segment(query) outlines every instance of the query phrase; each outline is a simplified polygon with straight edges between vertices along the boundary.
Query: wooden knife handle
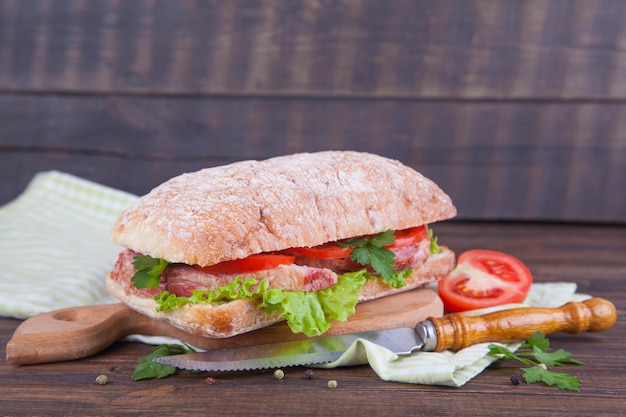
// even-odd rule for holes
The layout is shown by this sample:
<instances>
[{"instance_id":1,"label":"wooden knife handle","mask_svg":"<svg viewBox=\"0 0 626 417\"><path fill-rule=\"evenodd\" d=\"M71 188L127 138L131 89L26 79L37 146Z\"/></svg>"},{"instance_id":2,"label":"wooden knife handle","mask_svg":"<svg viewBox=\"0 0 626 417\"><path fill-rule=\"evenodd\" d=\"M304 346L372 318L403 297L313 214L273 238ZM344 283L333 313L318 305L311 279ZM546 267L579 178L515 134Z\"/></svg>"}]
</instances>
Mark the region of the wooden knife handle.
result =
<instances>
[{"instance_id":1,"label":"wooden knife handle","mask_svg":"<svg viewBox=\"0 0 626 417\"><path fill-rule=\"evenodd\" d=\"M607 330L615 323L617 315L615 307L610 301L600 298L593 298L582 302L570 302L558 308L540 308L528 307L499 311L479 316L467 316L461 313L450 314L440 318L429 318L435 328L437 335L437 344L434 351L450 350L457 351L474 344L488 342L506 342L521 341L531 336L538 331L547 334L559 332L578 333L587 331L596 332Z\"/></svg>"}]
</instances>

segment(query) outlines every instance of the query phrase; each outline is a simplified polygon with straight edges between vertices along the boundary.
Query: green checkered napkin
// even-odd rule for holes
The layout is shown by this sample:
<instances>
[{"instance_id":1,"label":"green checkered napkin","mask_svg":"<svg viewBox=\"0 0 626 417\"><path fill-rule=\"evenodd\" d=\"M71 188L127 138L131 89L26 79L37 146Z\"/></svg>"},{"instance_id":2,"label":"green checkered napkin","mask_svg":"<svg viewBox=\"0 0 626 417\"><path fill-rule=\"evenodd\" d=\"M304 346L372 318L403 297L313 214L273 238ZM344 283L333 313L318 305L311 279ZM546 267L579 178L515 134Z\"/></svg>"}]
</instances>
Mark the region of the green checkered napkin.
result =
<instances>
[{"instance_id":1,"label":"green checkered napkin","mask_svg":"<svg viewBox=\"0 0 626 417\"><path fill-rule=\"evenodd\" d=\"M57 171L38 173L22 195L12 202L0 208L0 294L0 316L26 318L36 314L66 307L117 302L107 291L104 284L104 278L113 265L121 248L109 240L109 232L121 212L135 200L135 196ZM406 357L400 357L373 343L361 340L356 342L339 360L325 367L333 367L368 363L383 380L411 383L460 386L478 374L495 360L487 354L486 344L469 347L459 352L425 353L419 352ZM552 283L548 284L534 284L526 301L526 305L555 307L573 299L579 300L587 297L575 294L576 286L570 283ZM170 338L145 338L133 339L153 343L171 342Z\"/></svg>"},{"instance_id":2,"label":"green checkered napkin","mask_svg":"<svg viewBox=\"0 0 626 417\"><path fill-rule=\"evenodd\" d=\"M0 306L0 315L17 318L24 318L47 311L73 306L108 303L117 301L106 290L104 279L120 252L120 247L110 241L109 232L122 210L137 198L133 195L90 182L65 173L51 171L37 174L20 197L0 208L0 292L2 299Z\"/></svg>"}]
</instances>

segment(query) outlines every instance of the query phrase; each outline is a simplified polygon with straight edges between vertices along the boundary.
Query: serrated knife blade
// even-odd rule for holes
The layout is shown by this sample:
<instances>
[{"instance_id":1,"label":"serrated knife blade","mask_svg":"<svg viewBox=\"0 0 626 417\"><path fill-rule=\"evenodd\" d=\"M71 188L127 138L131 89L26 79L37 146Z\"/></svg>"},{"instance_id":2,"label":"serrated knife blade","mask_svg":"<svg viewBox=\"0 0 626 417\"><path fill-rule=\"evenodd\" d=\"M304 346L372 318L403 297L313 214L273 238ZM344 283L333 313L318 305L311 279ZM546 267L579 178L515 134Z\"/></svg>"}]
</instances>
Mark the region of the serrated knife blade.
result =
<instances>
[{"instance_id":1,"label":"serrated knife blade","mask_svg":"<svg viewBox=\"0 0 626 417\"><path fill-rule=\"evenodd\" d=\"M407 354L421 347L422 343L415 330L408 328L392 329L331 336L325 336L301 340L211 351L154 358L155 362L183 369L207 371L231 371L285 367L306 364L318 364L331 362L336 360L359 338L371 341L394 351L400 351Z\"/></svg>"},{"instance_id":2,"label":"serrated knife blade","mask_svg":"<svg viewBox=\"0 0 626 417\"><path fill-rule=\"evenodd\" d=\"M557 308L547 308L525 307L493 312L479 316L471 316L457 313L438 318L431 317L412 328L401 328L319 337L301 340L235 348L156 358L155 362L183 369L207 371L230 371L260 369L327 363L337 359L358 339L368 340L399 355L405 355L417 350L427 351L458 350L474 344L488 342L509 342L525 340L538 331L548 334L558 332L578 333L586 331L595 332L603 331L613 326L617 316L615 306L605 299L594 298L581 302L571 302Z\"/></svg>"}]
</instances>

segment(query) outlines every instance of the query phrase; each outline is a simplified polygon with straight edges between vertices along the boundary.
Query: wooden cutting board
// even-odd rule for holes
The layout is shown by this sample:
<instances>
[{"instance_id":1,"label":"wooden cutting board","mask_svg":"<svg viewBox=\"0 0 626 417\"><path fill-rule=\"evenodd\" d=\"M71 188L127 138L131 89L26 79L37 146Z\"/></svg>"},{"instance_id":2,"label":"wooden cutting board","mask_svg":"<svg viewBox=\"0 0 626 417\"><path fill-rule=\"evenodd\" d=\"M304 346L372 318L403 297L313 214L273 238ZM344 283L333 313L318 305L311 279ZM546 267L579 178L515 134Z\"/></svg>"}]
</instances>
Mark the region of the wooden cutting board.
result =
<instances>
[{"instance_id":1,"label":"wooden cutting board","mask_svg":"<svg viewBox=\"0 0 626 417\"><path fill-rule=\"evenodd\" d=\"M190 334L171 325L165 321L153 319L134 311L123 303L69 308L38 315L25 320L15 331L6 348L6 359L9 364L22 365L53 362L78 359L100 352L118 340L130 335L165 336L176 338L198 348L210 350L307 338L305 335L292 333L285 322L229 338L208 338ZM356 313L343 323L336 322L325 335L353 333L363 331L402 327L413 327L417 323L429 317L441 317L443 313L443 304L437 294L427 289L418 289L362 303L357 306Z\"/></svg>"}]
</instances>

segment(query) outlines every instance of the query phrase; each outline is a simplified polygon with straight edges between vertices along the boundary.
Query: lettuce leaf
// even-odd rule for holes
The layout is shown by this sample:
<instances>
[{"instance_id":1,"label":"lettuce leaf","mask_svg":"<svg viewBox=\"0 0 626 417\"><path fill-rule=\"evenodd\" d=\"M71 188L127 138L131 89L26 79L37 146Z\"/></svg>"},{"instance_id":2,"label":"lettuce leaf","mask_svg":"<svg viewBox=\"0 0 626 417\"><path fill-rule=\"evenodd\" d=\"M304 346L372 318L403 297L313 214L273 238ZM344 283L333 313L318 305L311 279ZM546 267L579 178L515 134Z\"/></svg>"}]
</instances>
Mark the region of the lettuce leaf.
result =
<instances>
[{"instance_id":1,"label":"lettuce leaf","mask_svg":"<svg viewBox=\"0 0 626 417\"><path fill-rule=\"evenodd\" d=\"M349 316L354 314L358 298L358 291L369 277L365 269L360 271L347 273L338 276L338 283L329 288L313 292L295 291L287 291L279 289L268 289L269 282L265 279L259 283L255 279L242 280L240 276L230 284L218 288L214 291L206 290L194 290L191 297L177 296L164 290L154 298L158 305L156 311L166 311L189 304L224 302L243 298L262 297L261 307L269 314L277 310L286 320L291 330L295 333L304 333L308 336L317 336L328 330L332 321L345 321Z\"/></svg>"},{"instance_id":2,"label":"lettuce leaf","mask_svg":"<svg viewBox=\"0 0 626 417\"><path fill-rule=\"evenodd\" d=\"M244 283L242 277L238 277L227 285L219 287L215 290L192 290L192 296L188 297L171 294L167 291L163 291L154 298L158 305L157 311L162 312L181 307L187 304L212 303L232 301L237 299L250 298L261 295L266 292L269 284L268 280L264 280L259 283L254 279L248 279Z\"/></svg>"},{"instance_id":3,"label":"lettuce leaf","mask_svg":"<svg viewBox=\"0 0 626 417\"><path fill-rule=\"evenodd\" d=\"M365 270L360 271L347 273L338 276L338 283L329 288L313 292L302 292L286 291L279 289L271 289L264 293L261 306L269 313L279 311L286 320L291 330L295 333L303 333L309 336L316 336L324 333L329 329L332 321L346 321L349 316L354 314L358 298L358 291L369 277Z\"/></svg>"},{"instance_id":4,"label":"lettuce leaf","mask_svg":"<svg viewBox=\"0 0 626 417\"><path fill-rule=\"evenodd\" d=\"M434 234L433 230L430 228L428 228L429 237L430 241L430 254L433 255L439 253L438 239Z\"/></svg>"}]
</instances>

